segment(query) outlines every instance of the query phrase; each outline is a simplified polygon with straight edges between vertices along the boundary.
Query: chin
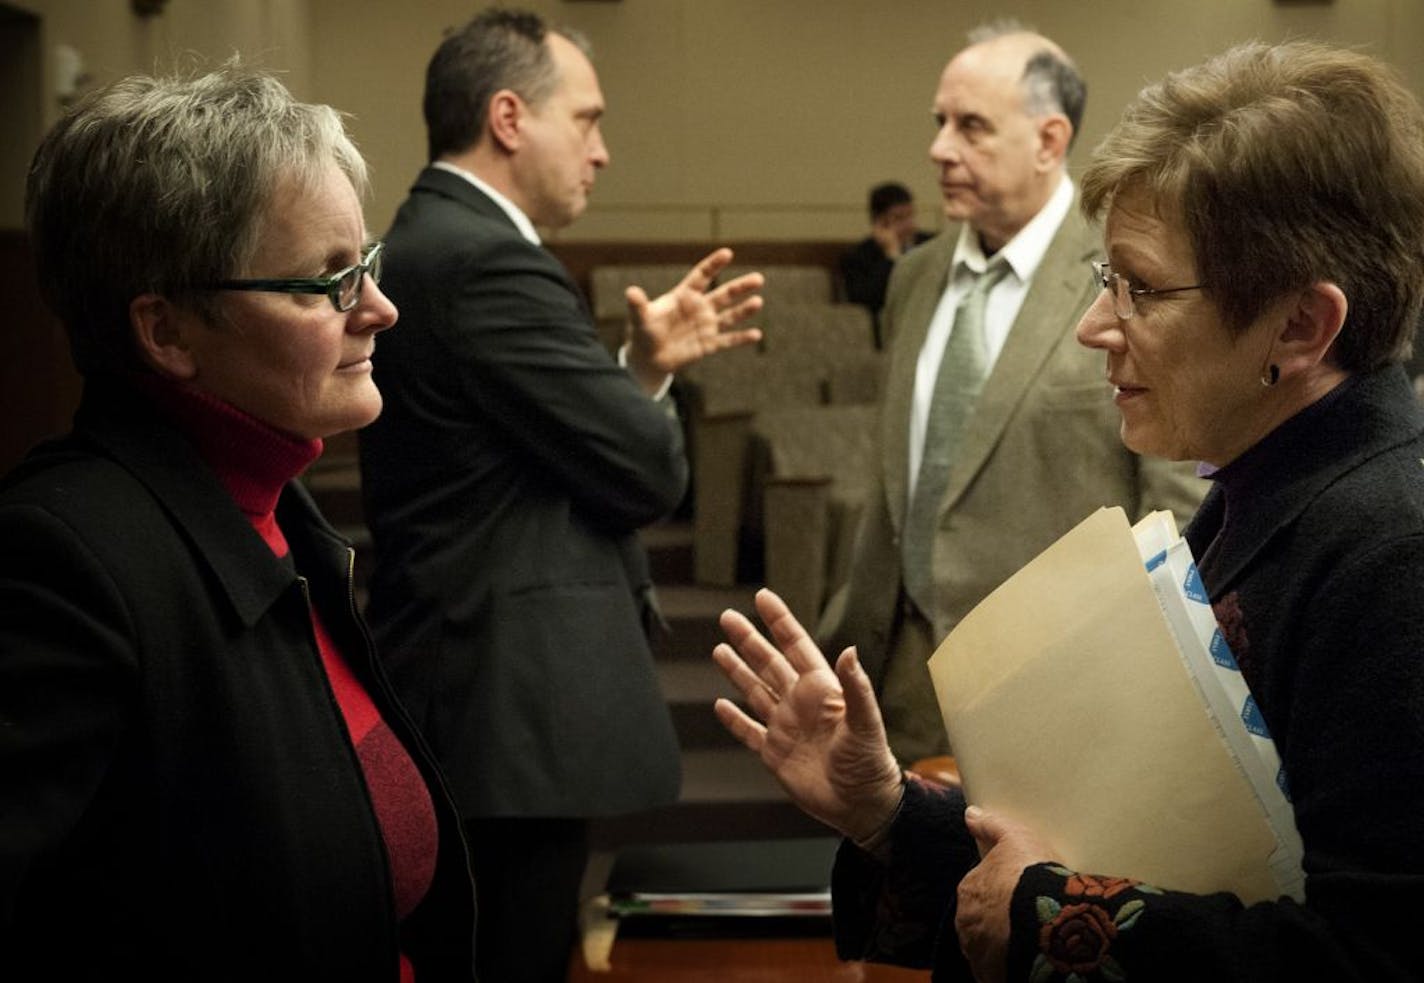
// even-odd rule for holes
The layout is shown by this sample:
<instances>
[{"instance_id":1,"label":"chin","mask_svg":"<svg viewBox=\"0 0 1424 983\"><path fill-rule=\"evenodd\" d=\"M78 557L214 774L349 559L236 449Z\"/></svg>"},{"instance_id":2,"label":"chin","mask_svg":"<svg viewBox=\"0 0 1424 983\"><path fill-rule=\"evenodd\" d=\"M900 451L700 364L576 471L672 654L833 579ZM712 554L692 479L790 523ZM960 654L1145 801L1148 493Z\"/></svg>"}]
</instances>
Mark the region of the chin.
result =
<instances>
[{"instance_id":1,"label":"chin","mask_svg":"<svg viewBox=\"0 0 1424 983\"><path fill-rule=\"evenodd\" d=\"M1154 435L1140 427L1130 427L1125 419L1120 426L1120 438L1125 447L1136 454L1157 457L1167 457L1161 447L1161 442L1154 439Z\"/></svg>"},{"instance_id":2,"label":"chin","mask_svg":"<svg viewBox=\"0 0 1424 983\"><path fill-rule=\"evenodd\" d=\"M1136 429L1129 429L1124 425L1120 432L1123 444L1131 451L1139 455L1172 461L1197 460L1198 456L1180 442L1165 438L1161 435Z\"/></svg>"},{"instance_id":3,"label":"chin","mask_svg":"<svg viewBox=\"0 0 1424 983\"><path fill-rule=\"evenodd\" d=\"M379 415L383 405L380 395L374 397L359 404L348 408L339 415L335 415L310 429L318 432L310 436L323 439L342 433L358 430L372 423Z\"/></svg>"},{"instance_id":4,"label":"chin","mask_svg":"<svg viewBox=\"0 0 1424 983\"><path fill-rule=\"evenodd\" d=\"M948 220L954 222L966 222L972 217L972 211L966 204L956 199L952 200L946 199L943 205L943 213Z\"/></svg>"}]
</instances>

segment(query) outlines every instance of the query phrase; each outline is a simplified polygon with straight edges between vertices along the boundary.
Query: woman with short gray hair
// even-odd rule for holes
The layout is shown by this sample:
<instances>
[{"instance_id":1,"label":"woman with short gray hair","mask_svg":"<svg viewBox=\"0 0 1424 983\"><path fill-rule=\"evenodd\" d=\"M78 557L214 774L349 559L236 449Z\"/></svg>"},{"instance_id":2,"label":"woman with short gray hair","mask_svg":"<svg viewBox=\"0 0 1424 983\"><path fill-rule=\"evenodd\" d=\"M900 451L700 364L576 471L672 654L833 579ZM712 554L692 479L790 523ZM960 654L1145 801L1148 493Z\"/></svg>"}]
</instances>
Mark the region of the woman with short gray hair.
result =
<instances>
[{"instance_id":1,"label":"woman with short gray hair","mask_svg":"<svg viewBox=\"0 0 1424 983\"><path fill-rule=\"evenodd\" d=\"M14 979L469 981L472 977L473 897L458 820L430 754L391 690L355 606L351 549L294 479L321 453L323 437L365 425L381 410L370 361L377 333L394 325L397 311L378 288L381 246L368 240L361 208L366 168L333 109L296 102L277 80L231 64L196 78L127 78L93 94L55 126L34 156L27 189L27 212L43 294L65 324L86 389L70 435L38 447L0 486L0 960Z\"/></svg>"}]
</instances>

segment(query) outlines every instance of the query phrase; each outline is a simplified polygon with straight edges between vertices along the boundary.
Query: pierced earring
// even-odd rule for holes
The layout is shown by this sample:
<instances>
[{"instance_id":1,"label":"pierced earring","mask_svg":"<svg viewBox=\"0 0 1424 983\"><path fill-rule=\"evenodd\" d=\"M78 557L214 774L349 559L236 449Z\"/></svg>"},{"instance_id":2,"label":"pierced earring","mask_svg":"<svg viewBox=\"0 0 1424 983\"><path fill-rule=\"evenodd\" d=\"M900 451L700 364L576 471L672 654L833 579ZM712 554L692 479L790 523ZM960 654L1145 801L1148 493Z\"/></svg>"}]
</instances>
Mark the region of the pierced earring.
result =
<instances>
[{"instance_id":1,"label":"pierced earring","mask_svg":"<svg viewBox=\"0 0 1424 983\"><path fill-rule=\"evenodd\" d=\"M1278 383L1280 376L1280 370L1277 364L1271 363L1268 367L1267 371L1263 372L1260 378L1260 382L1263 387L1273 387Z\"/></svg>"}]
</instances>

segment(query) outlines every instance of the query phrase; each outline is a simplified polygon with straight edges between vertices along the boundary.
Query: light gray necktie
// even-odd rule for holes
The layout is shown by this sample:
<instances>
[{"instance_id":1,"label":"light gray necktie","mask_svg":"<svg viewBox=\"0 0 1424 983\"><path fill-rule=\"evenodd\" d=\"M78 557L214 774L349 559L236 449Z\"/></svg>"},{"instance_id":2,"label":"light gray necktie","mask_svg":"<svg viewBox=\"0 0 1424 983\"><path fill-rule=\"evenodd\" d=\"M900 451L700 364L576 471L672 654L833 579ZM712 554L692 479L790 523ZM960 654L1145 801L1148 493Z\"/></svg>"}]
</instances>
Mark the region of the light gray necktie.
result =
<instances>
[{"instance_id":1,"label":"light gray necktie","mask_svg":"<svg viewBox=\"0 0 1424 983\"><path fill-rule=\"evenodd\" d=\"M987 375L989 363L984 324L987 299L993 287L1009 272L1008 263L997 256L959 301L937 375L932 396L919 472L902 534L903 573L905 590L924 617L934 619L932 561L940 508L947 487L951 466L959 450L961 439Z\"/></svg>"}]
</instances>

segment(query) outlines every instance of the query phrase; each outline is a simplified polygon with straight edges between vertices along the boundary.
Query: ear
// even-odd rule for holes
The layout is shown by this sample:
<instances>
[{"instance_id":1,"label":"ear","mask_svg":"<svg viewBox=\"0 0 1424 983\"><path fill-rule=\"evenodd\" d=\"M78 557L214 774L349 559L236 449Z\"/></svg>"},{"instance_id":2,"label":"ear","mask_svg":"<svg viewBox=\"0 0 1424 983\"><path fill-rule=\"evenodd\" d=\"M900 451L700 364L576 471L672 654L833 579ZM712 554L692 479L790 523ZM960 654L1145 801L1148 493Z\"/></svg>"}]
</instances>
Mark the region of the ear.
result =
<instances>
[{"instance_id":1,"label":"ear","mask_svg":"<svg viewBox=\"0 0 1424 983\"><path fill-rule=\"evenodd\" d=\"M1282 378L1308 373L1325 363L1331 347L1341 331L1348 312L1348 301L1342 290L1332 282L1322 281L1311 285L1287 301L1284 322L1274 339L1269 362L1280 366Z\"/></svg>"},{"instance_id":2,"label":"ear","mask_svg":"<svg viewBox=\"0 0 1424 983\"><path fill-rule=\"evenodd\" d=\"M197 363L188 343L187 333L197 329L207 329L193 313L180 308L167 298L154 293L147 293L132 299L129 309L129 318L136 348L142 361L152 369L165 377L181 381L191 380L197 375Z\"/></svg>"},{"instance_id":3,"label":"ear","mask_svg":"<svg viewBox=\"0 0 1424 983\"><path fill-rule=\"evenodd\" d=\"M1040 169L1046 171L1060 166L1066 157L1073 133L1072 126L1067 117L1061 114L1051 114L1040 118L1037 122L1038 136L1038 147L1036 159Z\"/></svg>"},{"instance_id":4,"label":"ear","mask_svg":"<svg viewBox=\"0 0 1424 983\"><path fill-rule=\"evenodd\" d=\"M521 127L527 108L522 98L511 89L500 89L491 97L488 108L487 127L494 144L508 152L514 152L522 143Z\"/></svg>"}]
</instances>

